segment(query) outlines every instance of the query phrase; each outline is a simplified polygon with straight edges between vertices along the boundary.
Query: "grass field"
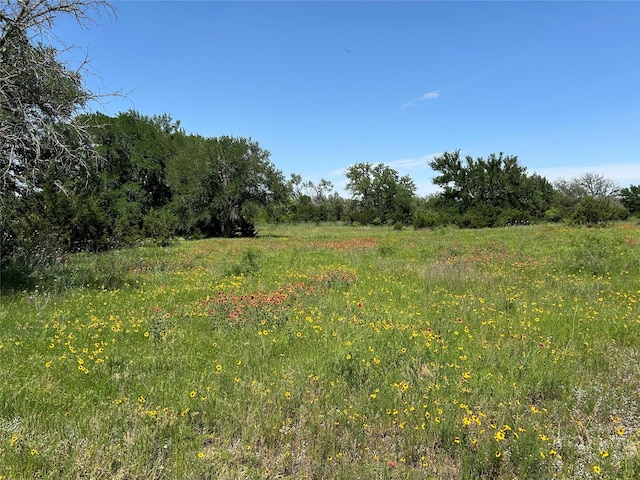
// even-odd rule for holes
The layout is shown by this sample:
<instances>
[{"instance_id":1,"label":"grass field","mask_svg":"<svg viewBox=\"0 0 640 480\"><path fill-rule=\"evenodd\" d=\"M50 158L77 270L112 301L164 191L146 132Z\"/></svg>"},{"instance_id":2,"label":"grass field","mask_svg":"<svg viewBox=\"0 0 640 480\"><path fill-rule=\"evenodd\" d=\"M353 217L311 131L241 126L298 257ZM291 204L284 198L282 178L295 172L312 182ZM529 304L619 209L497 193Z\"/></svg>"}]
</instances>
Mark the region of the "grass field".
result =
<instances>
[{"instance_id":1,"label":"grass field","mask_svg":"<svg viewBox=\"0 0 640 480\"><path fill-rule=\"evenodd\" d=\"M430 479L548 479L640 479L640 225L621 224L601 229L537 226L473 231L449 228L423 231L337 226L265 226L257 239L182 241L168 248L143 247L97 255L78 254L49 268L30 290L1 297L0 315L0 479Z\"/></svg>"}]
</instances>

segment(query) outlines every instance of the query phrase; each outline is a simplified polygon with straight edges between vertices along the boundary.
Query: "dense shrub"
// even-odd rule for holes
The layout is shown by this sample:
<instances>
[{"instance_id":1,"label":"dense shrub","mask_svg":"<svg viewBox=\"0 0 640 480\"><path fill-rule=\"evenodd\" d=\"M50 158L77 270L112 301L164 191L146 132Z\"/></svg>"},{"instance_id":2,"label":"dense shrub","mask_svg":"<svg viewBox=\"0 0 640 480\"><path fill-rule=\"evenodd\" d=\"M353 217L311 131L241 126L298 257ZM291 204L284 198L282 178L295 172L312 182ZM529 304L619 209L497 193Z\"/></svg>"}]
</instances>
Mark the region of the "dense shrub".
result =
<instances>
[{"instance_id":1,"label":"dense shrub","mask_svg":"<svg viewBox=\"0 0 640 480\"><path fill-rule=\"evenodd\" d=\"M580 200L572 216L572 220L577 224L582 225L595 225L616 220L625 220L628 216L628 211L615 203L609 197L599 198L588 196Z\"/></svg>"}]
</instances>

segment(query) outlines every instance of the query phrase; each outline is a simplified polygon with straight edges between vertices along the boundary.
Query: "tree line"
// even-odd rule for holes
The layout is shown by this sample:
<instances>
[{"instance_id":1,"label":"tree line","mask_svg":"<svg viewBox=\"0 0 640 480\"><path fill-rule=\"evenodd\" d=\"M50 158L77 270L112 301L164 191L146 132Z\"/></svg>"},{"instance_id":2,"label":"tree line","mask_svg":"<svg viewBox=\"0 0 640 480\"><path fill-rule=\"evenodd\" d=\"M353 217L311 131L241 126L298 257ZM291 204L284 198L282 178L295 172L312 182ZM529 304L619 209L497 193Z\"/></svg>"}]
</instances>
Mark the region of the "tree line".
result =
<instances>
[{"instance_id":1,"label":"tree line","mask_svg":"<svg viewBox=\"0 0 640 480\"><path fill-rule=\"evenodd\" d=\"M340 222L422 228L451 225L469 228L494 227L544 221L595 225L640 213L640 186L619 189L612 181L593 173L552 184L538 174L529 175L516 156L492 153L486 158L462 157L460 151L446 152L427 162L436 175L432 182L442 191L425 199L417 196L415 182L385 164L355 163L346 170L348 199L341 197L327 179L315 183L292 173L288 179L272 164L269 152L250 138L224 136L212 138L187 133L168 115L147 116L132 110L111 117L100 113L81 113L96 96L84 86L81 68L72 68L59 60L56 48L37 42L35 32L48 32L56 16L69 15L82 24L90 23L94 12L112 8L103 0L8 0L0 10L0 249L2 265L20 265L41 257L53 258L51 252L98 251L149 241L165 244L175 238L254 236L260 222Z\"/></svg>"},{"instance_id":2,"label":"tree line","mask_svg":"<svg viewBox=\"0 0 640 480\"><path fill-rule=\"evenodd\" d=\"M543 221L593 224L626 218L631 213L638 213L638 186L619 190L614 183L599 175L588 173L576 179L552 184L537 174L529 175L515 156L490 154L487 158L462 157L459 151L446 152L427 163L437 173L432 182L441 188L440 193L424 198L417 197L415 182L388 166L363 162L352 165L346 170L348 199L340 196L329 181L305 181L296 173L287 178L271 162L269 153L254 140L228 136L209 138L187 133L167 115L149 117L132 110L111 117L97 112L77 118L90 133L92 147L100 159L81 169L61 171L54 162L38 172L37 183L30 190L18 189L2 198L3 249L33 248L32 242L40 242L66 251L101 250L129 245L148 239L164 243L175 237L231 237L256 235L259 222L342 222L363 224L412 226L419 228L452 225L469 228L504 226Z\"/></svg>"}]
</instances>

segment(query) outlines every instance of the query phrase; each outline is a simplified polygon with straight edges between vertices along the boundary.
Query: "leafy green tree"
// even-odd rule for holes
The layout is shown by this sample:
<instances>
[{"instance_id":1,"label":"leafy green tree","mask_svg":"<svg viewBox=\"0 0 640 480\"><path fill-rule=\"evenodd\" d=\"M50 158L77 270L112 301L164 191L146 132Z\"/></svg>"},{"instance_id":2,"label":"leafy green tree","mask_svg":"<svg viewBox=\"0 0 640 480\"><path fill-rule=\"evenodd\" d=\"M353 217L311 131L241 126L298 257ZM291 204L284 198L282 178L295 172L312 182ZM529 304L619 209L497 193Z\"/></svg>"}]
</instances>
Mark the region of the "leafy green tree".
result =
<instances>
[{"instance_id":1,"label":"leafy green tree","mask_svg":"<svg viewBox=\"0 0 640 480\"><path fill-rule=\"evenodd\" d=\"M103 159L96 172L98 178L93 180L86 193L99 200L100 207L112 221L112 232L111 237L114 244L127 244L145 236L147 232L154 232L152 236L158 240L158 215L162 216L165 221L170 221L170 215L161 213L161 209L171 203L172 191L167 178L167 163L176 153L175 143L173 137L180 131L179 122L173 122L168 115L150 117L142 115L135 111L127 111L119 114L113 118L99 113L88 116L86 122L90 124L95 147ZM145 228L145 224L156 226L151 229ZM153 218L144 220L152 211Z\"/></svg>"},{"instance_id":2,"label":"leafy green tree","mask_svg":"<svg viewBox=\"0 0 640 480\"><path fill-rule=\"evenodd\" d=\"M346 189L350 191L355 205L354 219L362 223L411 223L415 204L415 185L408 175L400 177L397 171L383 164L374 165L370 163L357 163L348 168L346 174L348 181Z\"/></svg>"},{"instance_id":3,"label":"leafy green tree","mask_svg":"<svg viewBox=\"0 0 640 480\"><path fill-rule=\"evenodd\" d=\"M640 185L632 185L627 188L620 189L620 199L622 204L630 213L635 214L640 214Z\"/></svg>"},{"instance_id":4,"label":"leafy green tree","mask_svg":"<svg viewBox=\"0 0 640 480\"><path fill-rule=\"evenodd\" d=\"M456 217L455 222L471 227L486 227L524 222L541 217L552 199L553 189L547 180L537 175L527 176L526 167L520 165L516 156L505 156L502 152L497 155L491 154L486 160L482 158L474 159L468 155L463 161L459 151L448 152L433 158L428 165L439 174L433 178L433 184L442 188L438 207L448 209Z\"/></svg>"},{"instance_id":5,"label":"leafy green tree","mask_svg":"<svg viewBox=\"0 0 640 480\"><path fill-rule=\"evenodd\" d=\"M282 174L269 162L270 153L260 147L258 143L249 139L224 136L219 138L208 138L182 135L177 139L178 153L169 164L169 181L174 190L173 211L178 219L180 232L186 235L201 233L206 235L227 237L242 236L252 236L257 233L255 223L261 209L287 203L290 191Z\"/></svg>"}]
</instances>

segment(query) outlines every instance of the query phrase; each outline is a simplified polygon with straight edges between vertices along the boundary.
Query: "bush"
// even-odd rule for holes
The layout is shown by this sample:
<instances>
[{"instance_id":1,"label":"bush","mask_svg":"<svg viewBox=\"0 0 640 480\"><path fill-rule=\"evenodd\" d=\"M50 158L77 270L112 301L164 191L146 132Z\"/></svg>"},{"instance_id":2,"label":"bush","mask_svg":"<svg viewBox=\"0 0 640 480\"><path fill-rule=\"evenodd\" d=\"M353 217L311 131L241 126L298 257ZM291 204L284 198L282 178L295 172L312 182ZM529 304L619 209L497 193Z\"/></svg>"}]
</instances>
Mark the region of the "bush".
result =
<instances>
[{"instance_id":1,"label":"bush","mask_svg":"<svg viewBox=\"0 0 640 480\"><path fill-rule=\"evenodd\" d=\"M602 276L606 274L619 275L623 272L636 272L638 268L638 259L625 254L627 247L623 242L612 242L610 237L602 234L602 230L598 229L587 234L576 236L568 245L568 250L563 256L562 265L565 271L575 274L585 274L591 276Z\"/></svg>"},{"instance_id":2,"label":"bush","mask_svg":"<svg viewBox=\"0 0 640 480\"><path fill-rule=\"evenodd\" d=\"M153 239L153 241L164 246L168 245L174 237L175 226L177 222L177 218L167 210L159 209L151 209L143 219L143 232L146 237Z\"/></svg>"},{"instance_id":3,"label":"bush","mask_svg":"<svg viewBox=\"0 0 640 480\"><path fill-rule=\"evenodd\" d=\"M630 187L622 189L620 192L620 199L622 204L630 213L635 214L640 214L640 185L631 185Z\"/></svg>"},{"instance_id":4,"label":"bush","mask_svg":"<svg viewBox=\"0 0 640 480\"><path fill-rule=\"evenodd\" d=\"M493 227L495 224L497 213L495 208L488 204L475 206L469 209L463 214L460 220L460 226L467 228L482 228Z\"/></svg>"},{"instance_id":5,"label":"bush","mask_svg":"<svg viewBox=\"0 0 640 480\"><path fill-rule=\"evenodd\" d=\"M523 225L527 225L531 223L531 216L528 212L515 209L508 208L501 211L497 217L495 222L495 226L506 226Z\"/></svg>"},{"instance_id":6,"label":"bush","mask_svg":"<svg viewBox=\"0 0 640 480\"><path fill-rule=\"evenodd\" d=\"M552 207L545 211L544 216L544 220L548 222L556 223L562 221L563 217L562 213L559 209L555 207Z\"/></svg>"},{"instance_id":7,"label":"bush","mask_svg":"<svg viewBox=\"0 0 640 480\"><path fill-rule=\"evenodd\" d=\"M413 227L416 229L420 229L424 228L435 227L443 224L442 216L434 209L427 209L429 210L418 211L414 213L413 220Z\"/></svg>"},{"instance_id":8,"label":"bush","mask_svg":"<svg viewBox=\"0 0 640 480\"><path fill-rule=\"evenodd\" d=\"M616 220L625 220L628 216L628 211L622 207L616 204L609 198L598 198L589 196L581 199L578 204L573 214L572 218L573 222L579 225L585 225L592 226Z\"/></svg>"},{"instance_id":9,"label":"bush","mask_svg":"<svg viewBox=\"0 0 640 480\"><path fill-rule=\"evenodd\" d=\"M236 276L247 275L252 274L259 271L261 267L260 262L260 252L252 248L248 248L242 252L240 259L230 267L228 274Z\"/></svg>"}]
</instances>

